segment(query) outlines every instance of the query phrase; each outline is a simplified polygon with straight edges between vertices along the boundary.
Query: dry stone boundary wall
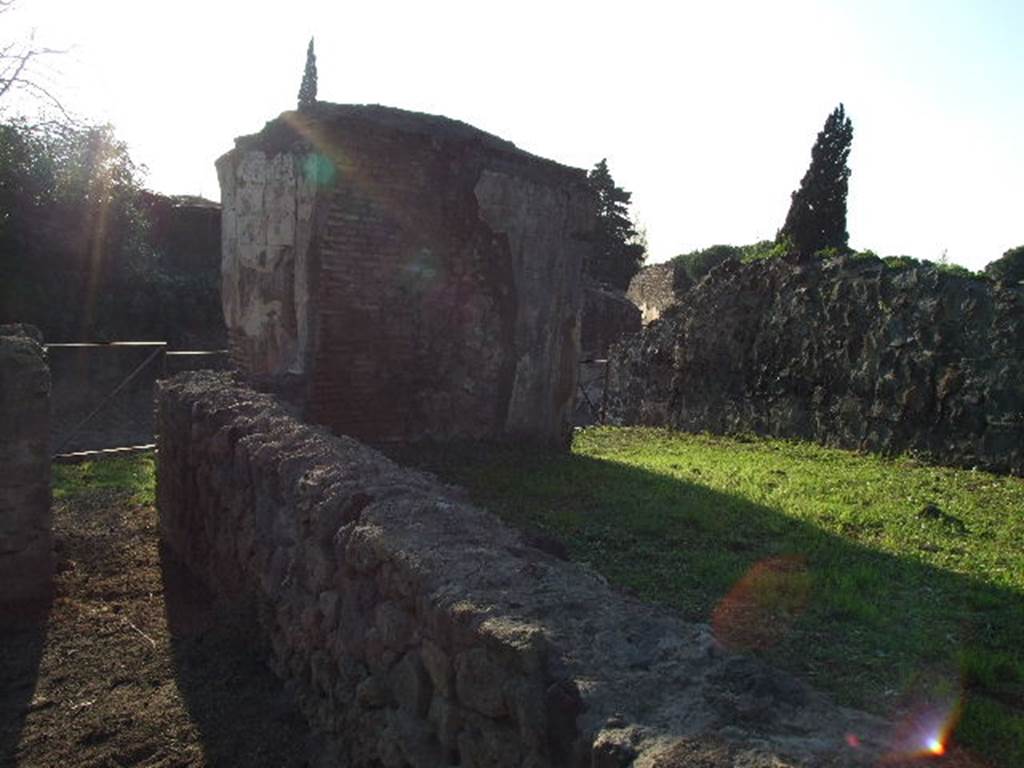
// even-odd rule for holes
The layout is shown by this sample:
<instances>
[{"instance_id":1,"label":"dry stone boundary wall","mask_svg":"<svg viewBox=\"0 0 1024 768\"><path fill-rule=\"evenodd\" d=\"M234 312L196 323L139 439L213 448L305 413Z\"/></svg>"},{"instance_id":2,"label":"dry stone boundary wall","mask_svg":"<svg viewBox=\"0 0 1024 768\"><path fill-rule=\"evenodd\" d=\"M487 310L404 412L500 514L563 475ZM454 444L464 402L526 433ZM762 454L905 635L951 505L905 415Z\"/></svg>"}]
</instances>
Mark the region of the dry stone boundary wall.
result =
<instances>
[{"instance_id":1,"label":"dry stone boundary wall","mask_svg":"<svg viewBox=\"0 0 1024 768\"><path fill-rule=\"evenodd\" d=\"M720 652L706 626L690 624L612 591L597 574L528 546L520 536L427 474L404 469L354 440L299 423L270 397L236 385L228 373L194 372L161 382L158 398L158 497L161 536L174 554L230 603L251 605L270 644L274 669L287 680L336 764L359 766L684 766L767 766L868 764L877 755L882 725L870 717L838 708L804 686L749 659ZM854 753L845 746L846 733L858 734L864 746Z\"/></svg>"}]
</instances>

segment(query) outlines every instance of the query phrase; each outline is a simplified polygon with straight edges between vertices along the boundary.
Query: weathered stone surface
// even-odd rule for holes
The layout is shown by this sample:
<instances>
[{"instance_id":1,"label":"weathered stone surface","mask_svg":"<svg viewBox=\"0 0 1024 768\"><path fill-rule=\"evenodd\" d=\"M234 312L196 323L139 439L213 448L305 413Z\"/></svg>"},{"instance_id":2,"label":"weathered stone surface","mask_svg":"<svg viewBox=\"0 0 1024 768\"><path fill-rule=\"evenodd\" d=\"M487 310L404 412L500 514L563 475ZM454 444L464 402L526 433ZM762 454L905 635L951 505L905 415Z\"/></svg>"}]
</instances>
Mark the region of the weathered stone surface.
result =
<instances>
[{"instance_id":1,"label":"weathered stone surface","mask_svg":"<svg viewBox=\"0 0 1024 768\"><path fill-rule=\"evenodd\" d=\"M53 560L49 440L50 377L41 343L41 334L34 327L22 325L0 325L0 603L43 601L50 595Z\"/></svg>"},{"instance_id":2,"label":"weathered stone surface","mask_svg":"<svg viewBox=\"0 0 1024 768\"><path fill-rule=\"evenodd\" d=\"M649 265L643 268L633 277L625 295L640 309L642 322L644 326L658 319L668 308L677 303L681 294L691 286L691 282L684 272L678 269L671 263Z\"/></svg>"},{"instance_id":3,"label":"weathered stone surface","mask_svg":"<svg viewBox=\"0 0 1024 768\"><path fill-rule=\"evenodd\" d=\"M1024 288L943 273L929 266L891 269L876 260L837 259L822 263L775 260L745 264L729 261L709 273L670 314L617 347L612 356L608 414L620 423L662 425L689 431L746 432L810 439L832 445L890 453L910 451L946 463L1024 474Z\"/></svg>"},{"instance_id":4,"label":"weathered stone surface","mask_svg":"<svg viewBox=\"0 0 1024 768\"><path fill-rule=\"evenodd\" d=\"M718 652L709 630L615 593L595 573L525 545L522 537L423 473L404 469L351 439L298 423L269 396L236 385L227 374L199 371L162 382L159 397L158 501L162 539L221 596L256 604L260 624L274 651L273 668L289 679L312 726L329 736L333 760L342 765L573 767L600 765L672 766L674 754L712 754L727 732L728 753L764 752L766 760L745 765L873 765L882 748L884 725L876 719L834 706L826 698L756 663ZM747 680L771 718L739 717L736 702L749 692ZM311 571L306 560L308 551L323 552L324 562ZM854 753L846 745L846 734L855 733L863 745ZM401 614L411 617L415 629L406 629Z\"/></svg>"},{"instance_id":5,"label":"weathered stone surface","mask_svg":"<svg viewBox=\"0 0 1024 768\"><path fill-rule=\"evenodd\" d=\"M254 380L295 400L307 418L339 433L375 441L521 436L544 443L567 443L574 395L579 336L580 268L597 208L582 172L531 156L512 145L457 121L377 106L321 104L298 113L285 113L254 136L241 138L218 162L223 204L223 305L235 362Z\"/></svg>"}]
</instances>

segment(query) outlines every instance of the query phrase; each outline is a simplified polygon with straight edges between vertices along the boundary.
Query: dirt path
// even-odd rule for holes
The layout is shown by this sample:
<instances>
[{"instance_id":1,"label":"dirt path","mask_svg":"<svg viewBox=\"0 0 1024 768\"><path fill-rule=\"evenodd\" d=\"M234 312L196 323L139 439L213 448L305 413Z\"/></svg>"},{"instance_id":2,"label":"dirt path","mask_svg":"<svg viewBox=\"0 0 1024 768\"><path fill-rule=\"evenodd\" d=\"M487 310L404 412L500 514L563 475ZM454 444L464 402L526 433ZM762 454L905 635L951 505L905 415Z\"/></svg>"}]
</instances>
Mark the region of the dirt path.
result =
<instances>
[{"instance_id":1,"label":"dirt path","mask_svg":"<svg viewBox=\"0 0 1024 768\"><path fill-rule=\"evenodd\" d=\"M123 494L94 492L55 506L58 567L55 598L44 618L4 615L0 622L0 766L26 768L89 766L307 766L316 746L309 743L300 715L293 709L276 678L261 664L262 651L251 643L251 635L213 622L211 600L204 590L158 550L155 509L128 502Z\"/></svg>"}]
</instances>

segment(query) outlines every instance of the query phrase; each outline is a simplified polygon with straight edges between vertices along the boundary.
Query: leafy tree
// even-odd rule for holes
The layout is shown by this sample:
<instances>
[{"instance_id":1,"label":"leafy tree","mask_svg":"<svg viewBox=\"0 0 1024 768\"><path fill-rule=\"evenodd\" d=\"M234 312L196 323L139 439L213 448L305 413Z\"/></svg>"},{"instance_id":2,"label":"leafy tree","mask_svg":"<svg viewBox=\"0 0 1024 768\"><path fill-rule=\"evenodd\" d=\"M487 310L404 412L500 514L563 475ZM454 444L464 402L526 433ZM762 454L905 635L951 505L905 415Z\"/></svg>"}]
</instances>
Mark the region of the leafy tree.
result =
<instances>
[{"instance_id":1,"label":"leafy tree","mask_svg":"<svg viewBox=\"0 0 1024 768\"><path fill-rule=\"evenodd\" d=\"M0 323L18 321L34 323L52 341L141 338L174 339L177 328L219 327L218 273L181 275L165 268L162 254L152 245L148 211L141 188L142 171L109 126L30 125L22 119L0 123L0 275Z\"/></svg>"},{"instance_id":2,"label":"leafy tree","mask_svg":"<svg viewBox=\"0 0 1024 768\"><path fill-rule=\"evenodd\" d=\"M853 134L852 123L845 114L844 107L841 103L829 116L812 149L812 161L797 190L793 193L791 205L784 224L777 237L777 242L789 241L793 250L805 256L830 248L843 252L848 251L848 234L846 230L846 203L850 170L847 165Z\"/></svg>"},{"instance_id":3,"label":"leafy tree","mask_svg":"<svg viewBox=\"0 0 1024 768\"><path fill-rule=\"evenodd\" d=\"M677 283L682 282L689 286L697 283L713 268L726 261L733 260L740 260L743 254L743 248L730 245L714 245L707 248L680 255L673 258L671 262L675 265Z\"/></svg>"},{"instance_id":4,"label":"leafy tree","mask_svg":"<svg viewBox=\"0 0 1024 768\"><path fill-rule=\"evenodd\" d=\"M631 201L631 194L616 185L609 171L606 159L602 159L588 174L588 183L596 194L599 202L598 217L592 253L584 268L585 273L600 283L624 290L628 287L631 278L638 272L646 257L646 245L644 233L638 230L628 213L628 207Z\"/></svg>"},{"instance_id":5,"label":"leafy tree","mask_svg":"<svg viewBox=\"0 0 1024 768\"><path fill-rule=\"evenodd\" d=\"M316 58L314 50L314 40L311 36L307 50L305 67L303 76L298 94L298 107L300 110L314 105L317 100L317 75Z\"/></svg>"},{"instance_id":6,"label":"leafy tree","mask_svg":"<svg viewBox=\"0 0 1024 768\"><path fill-rule=\"evenodd\" d=\"M1013 283L1024 281L1024 244L1006 251L1001 258L990 263L985 268L985 274L997 281L1008 283Z\"/></svg>"}]
</instances>

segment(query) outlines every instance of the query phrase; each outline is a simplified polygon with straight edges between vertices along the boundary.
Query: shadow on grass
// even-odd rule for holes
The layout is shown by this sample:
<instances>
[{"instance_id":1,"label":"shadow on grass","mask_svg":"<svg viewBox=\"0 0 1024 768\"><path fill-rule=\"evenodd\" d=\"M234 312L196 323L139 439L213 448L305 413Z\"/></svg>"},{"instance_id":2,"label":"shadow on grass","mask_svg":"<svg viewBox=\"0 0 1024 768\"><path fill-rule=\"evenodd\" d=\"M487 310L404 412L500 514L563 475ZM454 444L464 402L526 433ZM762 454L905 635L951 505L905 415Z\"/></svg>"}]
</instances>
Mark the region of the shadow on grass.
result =
<instances>
[{"instance_id":1,"label":"shadow on grass","mask_svg":"<svg viewBox=\"0 0 1024 768\"><path fill-rule=\"evenodd\" d=\"M1019 593L978 579L944 570L910 556L899 556L871 548L872 531L851 530L842 536L788 516L782 511L687 480L615 462L573 454L527 452L510 447L426 446L390 451L397 461L436 473L443 480L467 488L472 498L513 525L557 538L575 560L588 562L618 586L676 609L688 620L711 622L718 637L736 650L750 650L832 692L840 701L891 716L942 703L951 712L962 707L955 740L1005 766L1024 765L1024 600Z\"/></svg>"},{"instance_id":2,"label":"shadow on grass","mask_svg":"<svg viewBox=\"0 0 1024 768\"><path fill-rule=\"evenodd\" d=\"M266 665L267 651L252 621L240 611L225 611L203 584L182 565L166 547L160 546L160 559L176 680L192 719L199 729L206 763L211 766L299 767L318 765L319 745L310 737L305 721L277 678Z\"/></svg>"},{"instance_id":3,"label":"shadow on grass","mask_svg":"<svg viewBox=\"0 0 1024 768\"><path fill-rule=\"evenodd\" d=\"M17 765L16 754L26 717L31 712L47 630L47 625L52 602L52 597L40 602L0 605L0 766Z\"/></svg>"}]
</instances>

